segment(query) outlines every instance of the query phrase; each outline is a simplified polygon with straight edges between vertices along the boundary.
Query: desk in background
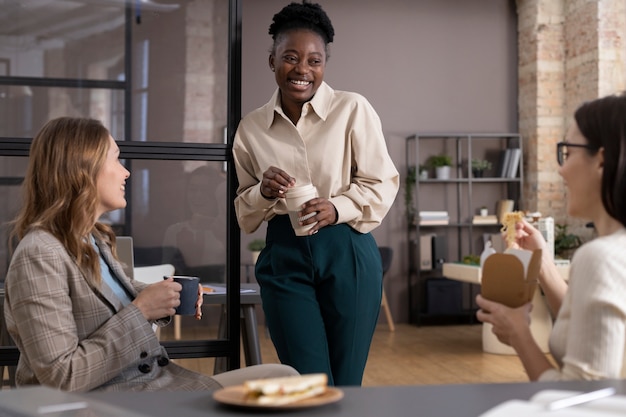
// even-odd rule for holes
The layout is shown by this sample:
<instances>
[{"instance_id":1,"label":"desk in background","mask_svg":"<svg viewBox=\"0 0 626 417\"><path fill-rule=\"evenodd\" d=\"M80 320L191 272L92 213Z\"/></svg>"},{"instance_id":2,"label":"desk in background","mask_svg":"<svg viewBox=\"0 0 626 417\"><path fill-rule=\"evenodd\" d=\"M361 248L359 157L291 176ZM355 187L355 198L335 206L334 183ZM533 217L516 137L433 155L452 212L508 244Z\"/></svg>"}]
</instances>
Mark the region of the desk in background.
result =
<instances>
[{"instance_id":1,"label":"desk in background","mask_svg":"<svg viewBox=\"0 0 626 417\"><path fill-rule=\"evenodd\" d=\"M545 353L549 353L549 338L552 328L552 319L546 303L538 285L532 300L533 308L531 312L531 320L530 329L541 350ZM480 285L482 276L481 268L477 266L455 263L443 263L442 275L449 279ZM482 334L482 344L484 352L495 354L515 355L516 353L513 348L500 342L492 331L492 325L488 323L483 323Z\"/></svg>"},{"instance_id":2,"label":"desk in background","mask_svg":"<svg viewBox=\"0 0 626 417\"><path fill-rule=\"evenodd\" d=\"M255 306L262 304L259 285L255 283L241 283L239 287L243 290L252 290L255 292L244 292L240 294L241 328L241 333L245 362L247 366L260 364L262 363ZM226 318L226 294L204 294L204 304L222 304L222 311L220 318L218 332L218 338L226 338L227 327ZM215 362L214 373L221 373L227 370L227 364L226 359L222 357L218 357Z\"/></svg>"}]
</instances>

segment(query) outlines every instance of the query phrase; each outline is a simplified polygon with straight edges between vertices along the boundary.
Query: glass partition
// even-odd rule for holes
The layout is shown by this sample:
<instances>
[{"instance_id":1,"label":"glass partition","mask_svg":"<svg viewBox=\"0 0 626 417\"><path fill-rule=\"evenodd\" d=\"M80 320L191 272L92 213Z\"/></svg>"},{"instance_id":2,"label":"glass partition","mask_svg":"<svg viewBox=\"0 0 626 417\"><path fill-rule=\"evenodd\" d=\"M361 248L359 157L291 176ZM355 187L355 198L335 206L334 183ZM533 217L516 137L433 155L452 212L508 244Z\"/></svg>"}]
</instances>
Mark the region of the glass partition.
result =
<instances>
[{"instance_id":1,"label":"glass partition","mask_svg":"<svg viewBox=\"0 0 626 417\"><path fill-rule=\"evenodd\" d=\"M91 1L87 0L23 0L7 2L0 10L0 136L30 137L47 120L61 115L92 117L103 121L118 140L173 142L224 143L224 129L227 123L229 2L225 0L199 0L191 2L131 2L129 24L125 24L126 4L124 0ZM131 116L130 121L123 118L127 111Z\"/></svg>"},{"instance_id":2,"label":"glass partition","mask_svg":"<svg viewBox=\"0 0 626 417\"><path fill-rule=\"evenodd\" d=\"M227 243L226 239L227 225L226 174L222 170L222 162L186 161L154 161L133 161L131 172L132 193L131 216L133 225L132 232L134 244L135 266L144 266L168 263L175 265L175 274L198 276L202 283L225 283L226 255ZM117 216L113 213L117 220L121 220L122 216Z\"/></svg>"},{"instance_id":3,"label":"glass partition","mask_svg":"<svg viewBox=\"0 0 626 417\"><path fill-rule=\"evenodd\" d=\"M176 273L197 275L205 282L221 283L238 281L242 270L250 271L239 261L240 239L232 205L236 184L227 137L232 137L240 116L240 57L235 46L240 43L240 0L149 1L103 0L9 0L0 7L0 221L13 218L18 205L19 185L27 159L28 142L46 121L59 116L91 117L101 120L119 143L131 176L126 192L128 208L107 215L101 220L109 222L120 235L131 235L134 239L136 266L167 262L175 265ZM231 347L231 340L239 340L239 296L229 293L225 309L228 313L228 333L212 343L202 343L207 336L203 327L211 326L222 314L206 314L195 334L187 317L182 320L183 338L199 340L180 344L165 344L173 357L227 356L235 362L240 350ZM0 231L0 273L4 276L8 268L5 223Z\"/></svg>"},{"instance_id":4,"label":"glass partition","mask_svg":"<svg viewBox=\"0 0 626 417\"><path fill-rule=\"evenodd\" d=\"M21 157L4 157L0 156L0 194L3 198L0 198L0 282L4 281L10 258L10 254L8 238L10 225L9 224L16 214L21 204L21 182L26 168L27 158Z\"/></svg>"},{"instance_id":5,"label":"glass partition","mask_svg":"<svg viewBox=\"0 0 626 417\"><path fill-rule=\"evenodd\" d=\"M114 136L123 140L124 136L123 127L125 121L123 112L111 112L103 113L99 110L106 108L117 108L124 100L124 91L119 89L47 87L31 86L0 86L0 91L4 90L5 94L0 94L0 137L32 138L47 121L56 117L65 116L89 117L101 120L105 126L112 127L111 131ZM117 126L123 128L116 131Z\"/></svg>"},{"instance_id":6,"label":"glass partition","mask_svg":"<svg viewBox=\"0 0 626 417\"><path fill-rule=\"evenodd\" d=\"M66 0L49 1L33 0L11 0L2 2L0 10L0 56L8 61L9 75L18 77L79 78L102 80L117 79L107 70L124 60L124 37L125 9L123 1L88 1Z\"/></svg>"}]
</instances>

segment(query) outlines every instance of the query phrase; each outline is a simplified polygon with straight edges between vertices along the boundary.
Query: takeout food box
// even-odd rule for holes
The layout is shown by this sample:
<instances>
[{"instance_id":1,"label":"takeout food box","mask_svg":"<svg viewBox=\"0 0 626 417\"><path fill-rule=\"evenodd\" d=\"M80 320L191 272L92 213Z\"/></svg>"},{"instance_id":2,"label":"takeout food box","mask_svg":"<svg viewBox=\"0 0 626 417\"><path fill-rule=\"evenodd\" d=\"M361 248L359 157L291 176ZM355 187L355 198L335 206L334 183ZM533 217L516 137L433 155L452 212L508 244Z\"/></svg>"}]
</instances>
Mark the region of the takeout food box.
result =
<instances>
[{"instance_id":1,"label":"takeout food box","mask_svg":"<svg viewBox=\"0 0 626 417\"><path fill-rule=\"evenodd\" d=\"M541 248L534 251L516 249L508 249L503 253L494 253L487 257L482 267L482 279L481 294L484 298L495 301L513 308L519 307L531 301L536 289L542 254Z\"/></svg>"}]
</instances>

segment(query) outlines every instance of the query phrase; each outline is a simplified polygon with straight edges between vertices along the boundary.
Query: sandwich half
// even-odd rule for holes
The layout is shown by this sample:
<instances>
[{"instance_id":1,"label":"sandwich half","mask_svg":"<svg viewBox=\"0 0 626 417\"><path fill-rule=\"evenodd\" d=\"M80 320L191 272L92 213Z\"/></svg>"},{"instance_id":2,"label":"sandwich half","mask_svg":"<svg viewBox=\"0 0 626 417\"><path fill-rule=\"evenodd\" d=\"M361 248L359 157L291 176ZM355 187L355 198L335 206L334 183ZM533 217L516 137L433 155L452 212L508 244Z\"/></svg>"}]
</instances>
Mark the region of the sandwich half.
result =
<instances>
[{"instance_id":1,"label":"sandwich half","mask_svg":"<svg viewBox=\"0 0 626 417\"><path fill-rule=\"evenodd\" d=\"M251 380L244 382L244 387L247 402L254 402L260 405L273 406L277 406L289 404L319 395L325 392L327 387L327 375L323 373L317 373L315 374L308 374L285 377Z\"/></svg>"}]
</instances>

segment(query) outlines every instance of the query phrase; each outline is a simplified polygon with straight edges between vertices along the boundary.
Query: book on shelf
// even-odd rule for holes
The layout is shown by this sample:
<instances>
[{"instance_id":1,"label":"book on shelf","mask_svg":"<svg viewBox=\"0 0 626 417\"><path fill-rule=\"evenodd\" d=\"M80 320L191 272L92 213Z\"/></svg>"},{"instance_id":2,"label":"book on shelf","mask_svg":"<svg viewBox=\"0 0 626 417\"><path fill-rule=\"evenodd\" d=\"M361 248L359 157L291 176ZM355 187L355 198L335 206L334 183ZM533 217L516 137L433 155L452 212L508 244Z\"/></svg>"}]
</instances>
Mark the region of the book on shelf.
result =
<instances>
[{"instance_id":1,"label":"book on shelf","mask_svg":"<svg viewBox=\"0 0 626 417\"><path fill-rule=\"evenodd\" d=\"M510 157L510 154L509 149L506 149L501 151L498 169L498 174L497 176L501 178L505 178L507 176Z\"/></svg>"},{"instance_id":2,"label":"book on shelf","mask_svg":"<svg viewBox=\"0 0 626 417\"><path fill-rule=\"evenodd\" d=\"M484 216L478 215L474 215L472 220L472 224L476 224L478 225L482 224L487 225L494 225L498 224L498 219L496 215L488 215Z\"/></svg>"},{"instance_id":3,"label":"book on shelf","mask_svg":"<svg viewBox=\"0 0 626 417\"><path fill-rule=\"evenodd\" d=\"M436 234L424 234L420 236L420 270L433 270L432 253L432 241Z\"/></svg>"},{"instance_id":4,"label":"book on shelf","mask_svg":"<svg viewBox=\"0 0 626 417\"><path fill-rule=\"evenodd\" d=\"M447 211L419 211L419 225L447 225L449 222L449 215Z\"/></svg>"},{"instance_id":5,"label":"book on shelf","mask_svg":"<svg viewBox=\"0 0 626 417\"><path fill-rule=\"evenodd\" d=\"M498 170L498 177L503 178L516 178L517 176L521 155L521 148L508 148L501 151L501 152Z\"/></svg>"},{"instance_id":6,"label":"book on shelf","mask_svg":"<svg viewBox=\"0 0 626 417\"><path fill-rule=\"evenodd\" d=\"M422 218L447 218L448 216L448 212L446 211L420 211L419 213L419 217Z\"/></svg>"},{"instance_id":7,"label":"book on shelf","mask_svg":"<svg viewBox=\"0 0 626 417\"><path fill-rule=\"evenodd\" d=\"M420 219L419 224L423 226L434 225L448 225L449 223L449 218L444 218L446 219L441 218L443 219Z\"/></svg>"},{"instance_id":8,"label":"book on shelf","mask_svg":"<svg viewBox=\"0 0 626 417\"><path fill-rule=\"evenodd\" d=\"M510 156L508 168L507 173L507 178L516 178L521 156L521 148L511 148L506 151L510 151Z\"/></svg>"}]
</instances>

